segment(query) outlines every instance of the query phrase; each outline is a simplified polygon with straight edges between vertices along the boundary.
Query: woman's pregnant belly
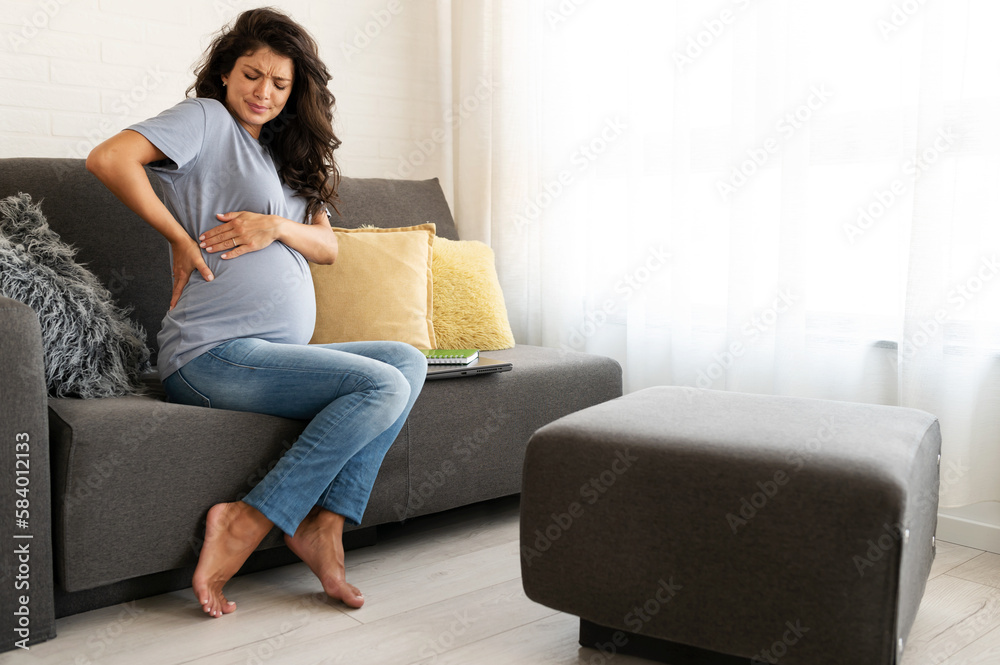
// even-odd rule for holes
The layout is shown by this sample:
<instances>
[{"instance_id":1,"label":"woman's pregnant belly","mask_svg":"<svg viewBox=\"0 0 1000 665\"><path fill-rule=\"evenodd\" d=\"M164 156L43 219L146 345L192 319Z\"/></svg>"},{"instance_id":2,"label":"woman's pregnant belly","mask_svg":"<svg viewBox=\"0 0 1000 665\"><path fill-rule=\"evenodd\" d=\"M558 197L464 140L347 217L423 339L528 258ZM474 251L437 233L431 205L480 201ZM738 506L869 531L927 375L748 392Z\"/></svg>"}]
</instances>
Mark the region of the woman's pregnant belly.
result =
<instances>
[{"instance_id":1,"label":"woman's pregnant belly","mask_svg":"<svg viewBox=\"0 0 1000 665\"><path fill-rule=\"evenodd\" d=\"M206 257L214 276L213 282L207 282L197 273L193 274L178 303L176 317L187 333L196 332L222 340L240 337L255 337L278 343L309 343L315 324L315 297L308 265L302 256L281 243L276 242L261 250L245 254L229 260L221 259L218 254Z\"/></svg>"}]
</instances>

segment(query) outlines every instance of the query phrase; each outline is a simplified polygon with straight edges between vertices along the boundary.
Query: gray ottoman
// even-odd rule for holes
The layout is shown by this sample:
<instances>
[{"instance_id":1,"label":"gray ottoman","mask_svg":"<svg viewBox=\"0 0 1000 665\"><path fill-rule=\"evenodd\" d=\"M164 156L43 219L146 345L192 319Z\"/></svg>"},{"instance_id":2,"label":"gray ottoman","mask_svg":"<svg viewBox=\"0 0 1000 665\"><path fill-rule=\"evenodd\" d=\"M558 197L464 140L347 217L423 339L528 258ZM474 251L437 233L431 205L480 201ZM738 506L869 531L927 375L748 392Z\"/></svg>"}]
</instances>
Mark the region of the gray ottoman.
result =
<instances>
[{"instance_id":1,"label":"gray ottoman","mask_svg":"<svg viewBox=\"0 0 1000 665\"><path fill-rule=\"evenodd\" d=\"M935 417L922 411L896 407L681 388L651 388L571 414L538 430L530 440L524 464L520 535L523 586L531 600L581 617L581 643L606 654L631 653L674 663L890 664L898 662L921 599L933 558L938 496L940 433Z\"/></svg>"}]
</instances>

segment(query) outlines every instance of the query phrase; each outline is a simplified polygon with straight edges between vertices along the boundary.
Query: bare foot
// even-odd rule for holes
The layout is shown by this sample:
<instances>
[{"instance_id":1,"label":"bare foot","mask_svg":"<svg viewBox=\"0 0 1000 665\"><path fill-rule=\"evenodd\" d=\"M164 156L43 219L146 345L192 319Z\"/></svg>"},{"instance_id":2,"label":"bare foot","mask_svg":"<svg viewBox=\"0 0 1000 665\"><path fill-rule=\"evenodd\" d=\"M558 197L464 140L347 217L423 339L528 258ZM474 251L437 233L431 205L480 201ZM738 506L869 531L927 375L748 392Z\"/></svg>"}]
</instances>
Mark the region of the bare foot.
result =
<instances>
[{"instance_id":1,"label":"bare foot","mask_svg":"<svg viewBox=\"0 0 1000 665\"><path fill-rule=\"evenodd\" d=\"M365 600L361 592L355 587L346 582L345 561L342 537L345 518L330 511L314 508L312 512L302 521L293 536L285 535L285 541L288 547L307 564L320 581L327 595L342 602L350 607L359 608L364 604Z\"/></svg>"},{"instance_id":2,"label":"bare foot","mask_svg":"<svg viewBox=\"0 0 1000 665\"><path fill-rule=\"evenodd\" d=\"M253 507L240 501L231 503L221 503L210 507L206 522L206 534L192 582L193 590L204 611L215 618L236 611L235 603L226 599L222 592L223 586L238 570L272 527L272 523Z\"/></svg>"}]
</instances>

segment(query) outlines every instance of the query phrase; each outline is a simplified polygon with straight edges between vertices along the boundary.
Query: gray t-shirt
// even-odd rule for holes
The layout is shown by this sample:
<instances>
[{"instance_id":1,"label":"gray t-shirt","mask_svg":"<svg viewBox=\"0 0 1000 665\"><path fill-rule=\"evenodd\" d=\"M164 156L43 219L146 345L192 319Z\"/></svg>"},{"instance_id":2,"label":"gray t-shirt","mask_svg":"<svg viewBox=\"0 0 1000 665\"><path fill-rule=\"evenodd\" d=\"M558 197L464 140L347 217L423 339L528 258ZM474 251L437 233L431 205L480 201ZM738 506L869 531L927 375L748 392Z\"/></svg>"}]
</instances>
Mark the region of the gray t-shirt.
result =
<instances>
[{"instance_id":1,"label":"gray t-shirt","mask_svg":"<svg viewBox=\"0 0 1000 665\"><path fill-rule=\"evenodd\" d=\"M221 102L211 99L189 98L155 117L128 127L144 136L170 159L149 165L164 184L164 198L168 209L193 238L221 224L215 213L243 211L276 215L304 224L306 201L282 182L270 152L241 127ZM157 339L159 346L158 368L162 380L201 354L230 339L252 337L278 343L308 344L315 326L315 298L309 265L301 254L278 241L263 249L230 259L220 259L221 252L202 254L215 279L208 283L197 271L192 274L175 308L166 313Z\"/></svg>"}]
</instances>

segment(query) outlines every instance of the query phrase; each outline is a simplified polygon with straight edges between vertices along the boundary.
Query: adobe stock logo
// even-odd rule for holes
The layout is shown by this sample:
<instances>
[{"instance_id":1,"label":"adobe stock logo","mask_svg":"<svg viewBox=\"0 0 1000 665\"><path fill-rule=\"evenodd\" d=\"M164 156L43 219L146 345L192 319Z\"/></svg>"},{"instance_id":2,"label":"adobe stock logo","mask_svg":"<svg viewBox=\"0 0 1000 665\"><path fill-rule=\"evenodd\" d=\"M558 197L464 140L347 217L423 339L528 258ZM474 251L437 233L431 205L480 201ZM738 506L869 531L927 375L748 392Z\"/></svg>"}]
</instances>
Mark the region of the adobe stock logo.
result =
<instances>
[{"instance_id":1,"label":"adobe stock logo","mask_svg":"<svg viewBox=\"0 0 1000 665\"><path fill-rule=\"evenodd\" d=\"M913 360L924 347L941 332L945 323L949 321L955 313L960 311L985 289L1000 271L1000 262L995 254L990 257L982 257L976 270L965 279L950 290L947 295L947 302L953 306L949 309L940 308L934 312L932 317L920 322L918 328L899 342L899 359L904 360Z\"/></svg>"},{"instance_id":2,"label":"adobe stock logo","mask_svg":"<svg viewBox=\"0 0 1000 665\"><path fill-rule=\"evenodd\" d=\"M711 389L716 381L724 376L732 369L758 338L776 325L780 316L792 308L799 297L787 289L780 289L771 306L760 311L739 329L747 343L733 340L724 351L715 353L711 363L706 367L698 371L695 384L698 389L703 390ZM688 393L689 401L692 396Z\"/></svg>"},{"instance_id":3,"label":"adobe stock logo","mask_svg":"<svg viewBox=\"0 0 1000 665\"><path fill-rule=\"evenodd\" d=\"M958 138L953 128L948 126L939 129L930 145L919 151L915 156L904 161L901 167L902 177L897 177L884 189L876 189L868 203L857 207L857 217L855 223L845 223L842 227L847 239L852 245L889 212L896 203L904 199L910 190L909 186L916 182L947 152L953 148Z\"/></svg>"},{"instance_id":4,"label":"adobe stock logo","mask_svg":"<svg viewBox=\"0 0 1000 665\"><path fill-rule=\"evenodd\" d=\"M551 30L555 30L570 19L582 5L586 4L590 0L560 0L558 7L554 10L547 10L544 14Z\"/></svg>"},{"instance_id":5,"label":"adobe stock logo","mask_svg":"<svg viewBox=\"0 0 1000 665\"><path fill-rule=\"evenodd\" d=\"M765 167L780 150L783 143L788 141L808 123L829 101L834 94L823 84L810 86L808 97L800 104L786 111L774 125L776 135L766 138L759 147L750 148L745 151L747 156L739 165L731 170L728 178L717 180L716 187L722 200L727 203L761 168Z\"/></svg>"},{"instance_id":6,"label":"adobe stock logo","mask_svg":"<svg viewBox=\"0 0 1000 665\"><path fill-rule=\"evenodd\" d=\"M455 109L448 108L442 115L442 124L431 131L430 135L413 141L414 148L406 154L400 154L395 172L386 172L384 178L411 178L416 169L428 162L438 149L446 144L456 130L460 128L463 122L483 107L489 108L487 104L497 88L497 84L494 80L480 77L473 92L465 96Z\"/></svg>"},{"instance_id":7,"label":"adobe stock logo","mask_svg":"<svg viewBox=\"0 0 1000 665\"><path fill-rule=\"evenodd\" d=\"M736 11L726 8L722 9L716 17L702 21L702 29L695 34L689 35L683 48L674 52L673 57L679 72L683 73L685 67L692 65L725 34L729 26L735 22L738 16L737 12L745 10L750 6L750 0L732 0L736 6Z\"/></svg>"},{"instance_id":8,"label":"adobe stock logo","mask_svg":"<svg viewBox=\"0 0 1000 665\"><path fill-rule=\"evenodd\" d=\"M531 546L522 543L520 549L523 565L531 567L533 559L540 557L546 552L586 514L586 508L579 501L573 501L568 504L564 512L551 512L551 520L542 528L536 528L534 532L535 539ZM592 506L602 499L622 475L625 475L640 458L627 449L617 451L611 462L601 473L591 477L579 488L579 496Z\"/></svg>"},{"instance_id":9,"label":"adobe stock logo","mask_svg":"<svg viewBox=\"0 0 1000 665\"><path fill-rule=\"evenodd\" d=\"M342 41L340 45L342 54L348 63L352 62L353 58L361 53L370 46L372 42L379 38L392 22L395 17L403 11L404 7L399 0L389 0L384 9L370 12L372 18L362 26L356 26L353 38L350 42Z\"/></svg>"},{"instance_id":10,"label":"adobe stock logo","mask_svg":"<svg viewBox=\"0 0 1000 665\"><path fill-rule=\"evenodd\" d=\"M892 5L892 10L888 18L882 18L878 20L876 24L883 39L887 41L896 33L900 31L912 18L918 14L927 0L904 0L903 2Z\"/></svg>"},{"instance_id":11,"label":"adobe stock logo","mask_svg":"<svg viewBox=\"0 0 1000 665\"><path fill-rule=\"evenodd\" d=\"M658 584L652 595L639 605L633 605L630 611L621 619L631 633L640 634L644 626L652 620L684 587L674 582L672 575L669 580L659 579ZM597 651L588 661L592 665L604 665L616 657L621 649L629 644L631 636L624 631L618 630L613 633L607 642L587 645Z\"/></svg>"},{"instance_id":12,"label":"adobe stock logo","mask_svg":"<svg viewBox=\"0 0 1000 665\"><path fill-rule=\"evenodd\" d=\"M7 35L8 43L13 51L18 51L22 46L35 37L41 32L49 28L50 21L59 14L63 6L67 4L70 0L43 0L35 6L39 8L29 17L23 17L19 34L11 31Z\"/></svg>"},{"instance_id":13,"label":"adobe stock logo","mask_svg":"<svg viewBox=\"0 0 1000 665\"><path fill-rule=\"evenodd\" d=\"M609 321L611 316L621 306L621 301L607 297L599 307L588 307L585 312L583 322L571 328L566 342L560 343L559 350L564 357L567 351L585 351L587 340L597 334ZM629 272L624 273L614 286L614 292L622 297L625 303L629 302L657 272L670 265L671 253L661 246L651 248L645 261Z\"/></svg>"},{"instance_id":14,"label":"adobe stock logo","mask_svg":"<svg viewBox=\"0 0 1000 665\"><path fill-rule=\"evenodd\" d=\"M141 80L129 90L121 94L110 106L111 114L103 115L93 128L84 132L84 138L78 141L68 152L67 157L85 159L92 149L114 133L120 130L122 125L131 113L148 99L150 95L166 81L170 80L170 75L162 71L159 66L146 68Z\"/></svg>"},{"instance_id":15,"label":"adobe stock logo","mask_svg":"<svg viewBox=\"0 0 1000 665\"><path fill-rule=\"evenodd\" d=\"M764 649L755 656L750 661L752 665L761 665L765 663L776 665L788 652L790 647L794 646L811 630L808 626L803 626L801 620L796 620L793 624L790 620L785 623L787 629L782 635L781 639L775 641L769 648Z\"/></svg>"},{"instance_id":16,"label":"adobe stock logo","mask_svg":"<svg viewBox=\"0 0 1000 665\"><path fill-rule=\"evenodd\" d=\"M839 430L837 424L832 416L824 416L820 422L815 434L787 454L785 460L791 467L787 470L779 468L763 480L756 482L749 497L745 495L740 497L739 508L734 512L727 513L725 519L734 536L768 506L783 489L794 479L795 475L805 467L808 459L833 440Z\"/></svg>"},{"instance_id":17,"label":"adobe stock logo","mask_svg":"<svg viewBox=\"0 0 1000 665\"><path fill-rule=\"evenodd\" d=\"M899 522L891 525L883 523L883 532L875 539L867 540L868 547L864 557L854 554L852 560L860 577L864 576L866 568L872 567L900 542L907 539L909 533Z\"/></svg>"},{"instance_id":18,"label":"adobe stock logo","mask_svg":"<svg viewBox=\"0 0 1000 665\"><path fill-rule=\"evenodd\" d=\"M597 135L579 144L569 159L569 164L576 169L566 168L560 170L558 174L544 182L515 217L515 225L519 230L538 221L544 211L550 207L567 190L575 184L576 174L581 174L589 170L593 165L625 132L630 125L617 116L607 119Z\"/></svg>"}]
</instances>

